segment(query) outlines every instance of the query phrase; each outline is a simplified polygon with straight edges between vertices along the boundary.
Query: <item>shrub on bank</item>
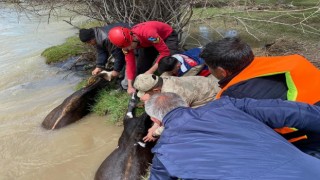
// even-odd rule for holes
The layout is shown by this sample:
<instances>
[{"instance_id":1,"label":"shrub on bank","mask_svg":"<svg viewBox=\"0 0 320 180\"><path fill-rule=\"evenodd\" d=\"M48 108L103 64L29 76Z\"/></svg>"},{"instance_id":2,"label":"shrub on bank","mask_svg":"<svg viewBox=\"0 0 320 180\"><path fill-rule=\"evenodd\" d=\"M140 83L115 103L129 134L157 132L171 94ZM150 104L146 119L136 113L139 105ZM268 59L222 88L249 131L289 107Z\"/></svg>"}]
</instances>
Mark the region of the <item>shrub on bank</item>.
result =
<instances>
[{"instance_id":1,"label":"shrub on bank","mask_svg":"<svg viewBox=\"0 0 320 180\"><path fill-rule=\"evenodd\" d=\"M41 53L42 56L46 58L46 63L49 64L58 62L63 61L69 58L70 57L79 55L86 51L86 47L85 46L76 35L72 37L68 38L65 43L55 46L48 48Z\"/></svg>"}]
</instances>

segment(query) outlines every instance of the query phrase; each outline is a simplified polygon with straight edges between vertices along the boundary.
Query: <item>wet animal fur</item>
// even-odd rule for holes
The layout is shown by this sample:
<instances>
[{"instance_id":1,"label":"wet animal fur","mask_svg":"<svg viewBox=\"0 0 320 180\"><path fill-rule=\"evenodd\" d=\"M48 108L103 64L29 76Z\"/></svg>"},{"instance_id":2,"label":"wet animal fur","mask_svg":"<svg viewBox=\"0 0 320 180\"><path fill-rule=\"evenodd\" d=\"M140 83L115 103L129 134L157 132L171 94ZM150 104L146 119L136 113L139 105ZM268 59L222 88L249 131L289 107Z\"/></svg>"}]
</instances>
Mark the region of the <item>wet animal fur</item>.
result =
<instances>
[{"instance_id":1,"label":"wet animal fur","mask_svg":"<svg viewBox=\"0 0 320 180\"><path fill-rule=\"evenodd\" d=\"M94 103L94 99L99 91L107 86L109 82L102 78L103 74L95 76L89 79L89 82L87 86L75 92L67 98L58 106L51 111L46 117L42 123L42 127L46 129L51 129L51 130L60 128L79 120L90 112L90 108Z\"/></svg>"},{"instance_id":2,"label":"wet animal fur","mask_svg":"<svg viewBox=\"0 0 320 180\"><path fill-rule=\"evenodd\" d=\"M155 143L146 143L146 147L142 147L138 142L143 142L142 139L147 133L149 128L151 127L152 122L147 114L143 114L142 116L135 118L124 118L124 130L118 142L118 148L113 151L103 162L97 171L95 175L95 180L135 180L139 179L146 174L148 168L152 161L153 155L151 152L151 150Z\"/></svg>"}]
</instances>

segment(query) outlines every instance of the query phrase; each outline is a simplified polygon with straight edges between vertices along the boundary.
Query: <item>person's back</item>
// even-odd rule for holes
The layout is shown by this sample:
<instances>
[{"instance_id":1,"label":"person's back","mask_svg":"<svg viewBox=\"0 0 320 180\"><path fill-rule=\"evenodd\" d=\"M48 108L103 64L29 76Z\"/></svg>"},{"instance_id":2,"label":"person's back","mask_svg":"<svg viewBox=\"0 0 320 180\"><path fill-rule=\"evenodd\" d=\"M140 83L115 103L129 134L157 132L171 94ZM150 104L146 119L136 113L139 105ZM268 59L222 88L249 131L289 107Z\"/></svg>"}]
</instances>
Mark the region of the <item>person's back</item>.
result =
<instances>
[{"instance_id":1,"label":"person's back","mask_svg":"<svg viewBox=\"0 0 320 180\"><path fill-rule=\"evenodd\" d=\"M175 77L172 76L168 77L163 77L163 81L164 81L163 85L161 89L162 92L173 92L178 94L186 100L188 104L192 107L197 107L205 104L210 101L211 101L215 98L216 94L220 89L217 85L217 80L215 77L211 76L207 77L197 76Z\"/></svg>"},{"instance_id":2,"label":"person's back","mask_svg":"<svg viewBox=\"0 0 320 180\"><path fill-rule=\"evenodd\" d=\"M151 170L151 179L160 179L163 165L170 176L185 179L257 179L261 180L282 179L304 179L315 180L320 178L320 160L303 153L271 129L267 124L274 128L286 124L297 123L298 127L320 132L319 108L309 115L305 114L308 105L298 106L290 102L282 102L278 100L271 100L257 101L250 99L235 99L227 97L223 97L204 106L195 109L189 108L176 108L165 115L162 122L165 128L157 144L153 150L155 157L153 167ZM300 118L305 118L306 124L298 123ZM285 123L282 117L286 117Z\"/></svg>"},{"instance_id":3,"label":"person's back","mask_svg":"<svg viewBox=\"0 0 320 180\"><path fill-rule=\"evenodd\" d=\"M160 38L165 39L173 32L173 28L169 25L165 23L157 21L148 21L146 22L140 23L132 27L132 32L137 35L140 40L140 46L144 47L148 47L153 46L153 43L157 43L157 41L159 41L158 37L162 37ZM154 36L157 35L159 36Z\"/></svg>"},{"instance_id":4,"label":"person's back","mask_svg":"<svg viewBox=\"0 0 320 180\"><path fill-rule=\"evenodd\" d=\"M155 75L147 74L141 74L137 76L135 81L134 86L138 91L138 96L142 100L147 101L147 99L144 99L144 96L150 95L161 92L172 92L178 94L188 103L190 107L196 107L201 106L213 100L220 89L217 83L217 79L211 75L207 77L199 76L194 76L178 77L170 76L160 77Z\"/></svg>"}]
</instances>

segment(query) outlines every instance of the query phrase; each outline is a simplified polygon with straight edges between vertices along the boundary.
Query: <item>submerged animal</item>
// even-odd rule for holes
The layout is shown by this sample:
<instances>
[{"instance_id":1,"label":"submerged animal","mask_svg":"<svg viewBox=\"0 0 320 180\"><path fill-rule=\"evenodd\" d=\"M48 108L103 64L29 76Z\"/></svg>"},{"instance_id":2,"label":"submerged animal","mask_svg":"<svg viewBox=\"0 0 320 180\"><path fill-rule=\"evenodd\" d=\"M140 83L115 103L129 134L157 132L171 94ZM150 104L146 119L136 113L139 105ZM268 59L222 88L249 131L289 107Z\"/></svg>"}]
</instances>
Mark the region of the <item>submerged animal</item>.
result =
<instances>
[{"instance_id":1,"label":"submerged animal","mask_svg":"<svg viewBox=\"0 0 320 180\"><path fill-rule=\"evenodd\" d=\"M118 146L103 162L97 171L95 175L95 180L135 180L139 179L146 174L148 168L152 161L153 155L151 152L151 150L155 143L145 143L141 140L147 133L152 124L152 122L147 114L144 114L139 117L135 118L124 118L124 129L122 134L118 142Z\"/></svg>"},{"instance_id":2,"label":"submerged animal","mask_svg":"<svg viewBox=\"0 0 320 180\"><path fill-rule=\"evenodd\" d=\"M106 73L100 73L99 75L93 76L89 79L87 86L75 92L64 100L60 105L55 108L47 115L42 123L42 127L46 129L51 129L51 130L60 128L79 120L90 112L90 107L95 103L95 97L100 90L106 87L110 83L106 79Z\"/></svg>"}]
</instances>

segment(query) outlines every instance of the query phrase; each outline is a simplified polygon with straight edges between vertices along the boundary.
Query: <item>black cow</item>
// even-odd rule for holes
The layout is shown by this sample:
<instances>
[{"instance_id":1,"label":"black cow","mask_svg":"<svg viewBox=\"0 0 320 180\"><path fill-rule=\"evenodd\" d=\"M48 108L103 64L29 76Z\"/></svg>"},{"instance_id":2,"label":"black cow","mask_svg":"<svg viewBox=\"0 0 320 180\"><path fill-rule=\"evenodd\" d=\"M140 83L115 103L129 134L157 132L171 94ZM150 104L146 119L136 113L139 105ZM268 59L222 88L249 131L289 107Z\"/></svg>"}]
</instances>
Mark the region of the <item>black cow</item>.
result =
<instances>
[{"instance_id":1,"label":"black cow","mask_svg":"<svg viewBox=\"0 0 320 180\"><path fill-rule=\"evenodd\" d=\"M90 108L95 102L95 97L99 91L107 86L110 83L104 78L105 74L102 73L98 75L91 77L87 86L75 92L63 101L63 103L58 106L51 111L46 117L42 123L42 126L46 129L51 129L51 130L60 128L72 123L80 119L86 115L90 112Z\"/></svg>"},{"instance_id":2,"label":"black cow","mask_svg":"<svg viewBox=\"0 0 320 180\"><path fill-rule=\"evenodd\" d=\"M95 175L95 180L134 180L141 179L141 177L145 175L153 157L151 150L155 143L145 143L141 140L147 133L152 124L152 122L147 114L143 114L142 116L135 118L124 118L124 130L118 142L118 146L103 162L97 171Z\"/></svg>"}]
</instances>

